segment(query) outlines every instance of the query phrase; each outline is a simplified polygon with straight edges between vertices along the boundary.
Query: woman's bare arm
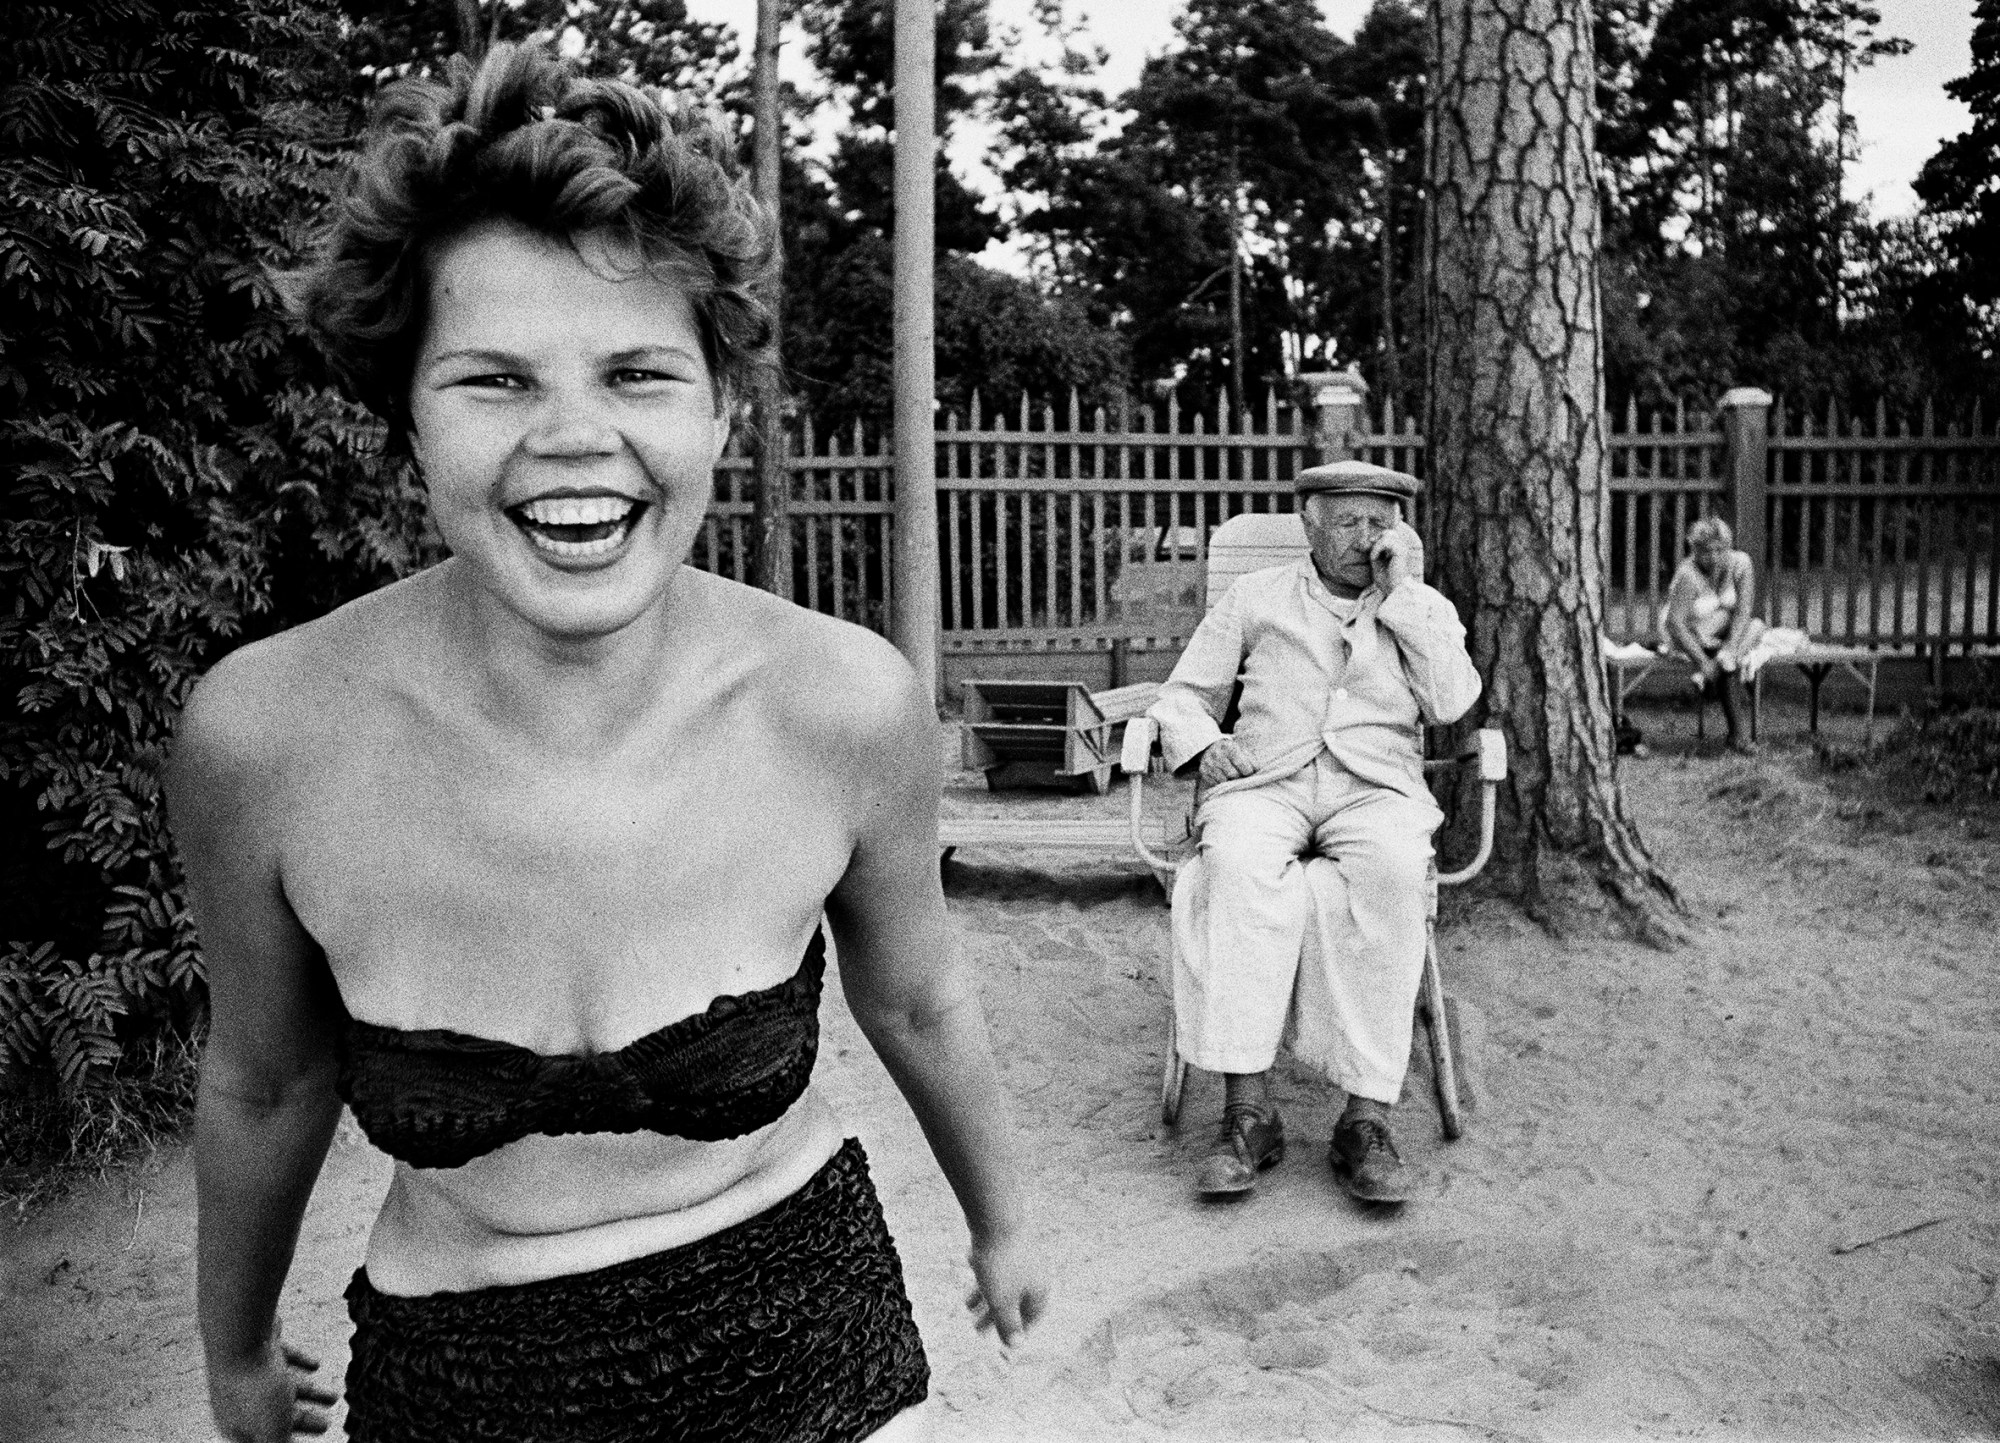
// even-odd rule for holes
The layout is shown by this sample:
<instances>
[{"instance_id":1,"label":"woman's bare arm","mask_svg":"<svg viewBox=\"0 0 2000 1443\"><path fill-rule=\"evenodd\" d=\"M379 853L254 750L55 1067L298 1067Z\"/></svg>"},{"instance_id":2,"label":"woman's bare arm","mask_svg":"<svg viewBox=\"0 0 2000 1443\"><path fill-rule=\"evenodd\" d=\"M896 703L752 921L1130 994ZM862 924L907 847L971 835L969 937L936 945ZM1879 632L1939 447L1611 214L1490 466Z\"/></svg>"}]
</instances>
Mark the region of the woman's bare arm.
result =
<instances>
[{"instance_id":1,"label":"woman's bare arm","mask_svg":"<svg viewBox=\"0 0 2000 1443\"><path fill-rule=\"evenodd\" d=\"M973 1241L972 1259L990 1322L1010 1344L1043 1309L1044 1270L1027 1245L1027 1210L1010 1125L975 981L959 962L947 924L938 874L937 820L941 773L936 722L920 689L900 659L890 657L897 679L874 718L860 718L874 735L854 759L870 781L849 870L827 900L844 992L858 1023L910 1105L966 1217Z\"/></svg>"},{"instance_id":2,"label":"woman's bare arm","mask_svg":"<svg viewBox=\"0 0 2000 1443\"><path fill-rule=\"evenodd\" d=\"M1681 563L1671 580L1667 597L1664 629L1668 640L1677 651L1697 666L1706 666L1707 658L1692 625L1692 604L1698 584L1693 572L1694 562L1690 559Z\"/></svg>"},{"instance_id":3,"label":"woman's bare arm","mask_svg":"<svg viewBox=\"0 0 2000 1443\"><path fill-rule=\"evenodd\" d=\"M340 1112L333 1086L335 1029L343 1013L324 959L285 901L278 865L279 824L284 816L286 729L276 693L254 663L226 663L202 683L181 720L167 787L173 825L201 938L210 998L210 1027L203 1053L196 1108L198 1310L217 1422L225 1438L265 1440L324 1430L325 1420L311 1404L331 1400L324 1390L294 1385L278 1335L277 1306L303 1214Z\"/></svg>"},{"instance_id":4,"label":"woman's bare arm","mask_svg":"<svg viewBox=\"0 0 2000 1443\"><path fill-rule=\"evenodd\" d=\"M1739 657L1747 643L1756 620L1756 585L1753 566L1746 552L1733 552L1731 563L1736 599L1729 632L1723 650L1730 657Z\"/></svg>"}]
</instances>

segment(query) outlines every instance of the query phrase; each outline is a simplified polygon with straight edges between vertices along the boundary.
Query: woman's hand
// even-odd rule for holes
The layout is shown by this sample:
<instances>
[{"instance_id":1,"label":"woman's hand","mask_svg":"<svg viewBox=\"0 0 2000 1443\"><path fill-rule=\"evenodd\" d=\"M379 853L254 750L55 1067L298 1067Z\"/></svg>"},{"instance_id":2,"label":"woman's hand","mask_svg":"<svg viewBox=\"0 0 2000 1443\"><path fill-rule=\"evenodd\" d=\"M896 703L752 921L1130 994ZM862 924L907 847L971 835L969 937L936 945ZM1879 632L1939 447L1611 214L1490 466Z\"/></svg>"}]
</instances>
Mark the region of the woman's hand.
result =
<instances>
[{"instance_id":1,"label":"woman's hand","mask_svg":"<svg viewBox=\"0 0 2000 1443\"><path fill-rule=\"evenodd\" d=\"M211 1360L208 1370L211 1407L220 1437L230 1443L290 1443L296 1434L319 1435L327 1432L331 1422L325 1410L338 1400L338 1391L307 1376L319 1370L319 1359L282 1341L274 1331L271 1343L262 1358L239 1364L221 1365Z\"/></svg>"},{"instance_id":2,"label":"woman's hand","mask_svg":"<svg viewBox=\"0 0 2000 1443\"><path fill-rule=\"evenodd\" d=\"M1018 1232L1000 1240L975 1241L969 1257L977 1285L966 1300L978 1330L995 1329L1003 1346L1012 1347L1024 1338L1030 1326L1040 1318L1046 1309L1048 1285L1044 1261L1034 1253L1026 1236Z\"/></svg>"}]
</instances>

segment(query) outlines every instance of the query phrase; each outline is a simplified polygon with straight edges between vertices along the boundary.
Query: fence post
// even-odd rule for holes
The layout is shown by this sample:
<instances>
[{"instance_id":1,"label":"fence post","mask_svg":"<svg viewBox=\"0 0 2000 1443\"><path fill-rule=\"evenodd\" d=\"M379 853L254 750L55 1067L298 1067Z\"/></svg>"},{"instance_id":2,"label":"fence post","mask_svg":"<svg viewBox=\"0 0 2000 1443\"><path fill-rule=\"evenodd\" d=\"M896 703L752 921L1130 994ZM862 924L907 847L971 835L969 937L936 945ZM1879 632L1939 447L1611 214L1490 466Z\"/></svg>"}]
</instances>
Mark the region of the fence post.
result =
<instances>
[{"instance_id":1,"label":"fence post","mask_svg":"<svg viewBox=\"0 0 2000 1443\"><path fill-rule=\"evenodd\" d=\"M1768 549L1767 512L1770 411L1774 400L1770 392L1754 387L1739 387L1730 389L1720 401L1727 458L1736 545L1751 557L1759 584L1762 613L1768 618L1773 614L1769 583L1772 571Z\"/></svg>"},{"instance_id":2,"label":"fence post","mask_svg":"<svg viewBox=\"0 0 2000 1443\"><path fill-rule=\"evenodd\" d=\"M789 601L792 590L792 567L788 428L777 399L776 383L761 377L757 381L754 407L752 495L754 582L760 587Z\"/></svg>"},{"instance_id":3,"label":"fence post","mask_svg":"<svg viewBox=\"0 0 2000 1443\"><path fill-rule=\"evenodd\" d=\"M1357 370L1351 368L1343 372L1302 374L1296 379L1314 411L1314 448L1318 465L1353 456L1359 449L1360 433L1366 429L1365 402L1369 387Z\"/></svg>"}]
</instances>

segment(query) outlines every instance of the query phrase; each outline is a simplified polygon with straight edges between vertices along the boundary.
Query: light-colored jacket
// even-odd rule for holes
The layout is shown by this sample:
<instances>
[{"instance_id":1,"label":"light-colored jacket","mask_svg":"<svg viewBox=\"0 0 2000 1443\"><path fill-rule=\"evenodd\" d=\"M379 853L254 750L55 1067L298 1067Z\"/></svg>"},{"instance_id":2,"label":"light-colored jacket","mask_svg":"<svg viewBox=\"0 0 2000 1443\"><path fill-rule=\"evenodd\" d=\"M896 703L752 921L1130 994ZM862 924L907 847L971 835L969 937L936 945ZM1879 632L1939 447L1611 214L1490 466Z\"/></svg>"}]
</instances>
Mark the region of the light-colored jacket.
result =
<instances>
[{"instance_id":1,"label":"light-colored jacket","mask_svg":"<svg viewBox=\"0 0 2000 1443\"><path fill-rule=\"evenodd\" d=\"M1481 680L1466 651L1464 627L1449 599L1419 580L1407 579L1386 595L1374 587L1362 593L1345 623L1333 611L1333 600L1309 557L1239 577L1200 624L1148 714L1159 724L1164 758L1176 770L1222 736L1219 726L1240 671L1245 686L1234 736L1259 769L1255 776L1219 783L1209 795L1247 788L1291 774L1314 760L1323 745L1345 768L1370 783L1428 799L1422 771L1422 723L1447 724L1465 715L1481 692Z\"/></svg>"}]
</instances>

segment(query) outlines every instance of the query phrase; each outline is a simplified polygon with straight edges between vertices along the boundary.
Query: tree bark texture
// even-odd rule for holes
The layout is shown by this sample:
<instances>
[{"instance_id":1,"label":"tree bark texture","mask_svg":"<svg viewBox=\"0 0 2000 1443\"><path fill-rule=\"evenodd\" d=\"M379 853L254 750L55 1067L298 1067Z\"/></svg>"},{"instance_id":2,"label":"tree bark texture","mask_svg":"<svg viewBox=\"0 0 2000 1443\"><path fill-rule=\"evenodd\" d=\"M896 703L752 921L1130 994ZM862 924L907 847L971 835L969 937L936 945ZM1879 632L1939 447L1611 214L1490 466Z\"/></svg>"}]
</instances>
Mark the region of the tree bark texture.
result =
<instances>
[{"instance_id":1,"label":"tree bark texture","mask_svg":"<svg viewBox=\"0 0 2000 1443\"><path fill-rule=\"evenodd\" d=\"M1677 934L1678 895L1649 853L1623 800L1617 777L1611 703L1599 652L1608 503L1600 341L1593 55L1589 0L1431 0L1427 454L1432 497L1430 527L1443 587L1467 617L1470 649L1487 687L1479 710L1506 734L1510 761L1492 875L1497 885L1546 918L1552 884L1579 864L1622 904L1629 922L1656 941Z\"/></svg>"},{"instance_id":2,"label":"tree bark texture","mask_svg":"<svg viewBox=\"0 0 2000 1443\"><path fill-rule=\"evenodd\" d=\"M752 488L753 520L753 577L759 587L789 599L791 589L790 500L789 474L785 465L785 439L781 383L775 366L759 376L752 402L754 465ZM758 0L753 72L753 177L758 198L774 217L781 216L782 121L780 81L778 72L782 0ZM782 351L782 272L770 298L774 324L779 328L777 347Z\"/></svg>"}]
</instances>

